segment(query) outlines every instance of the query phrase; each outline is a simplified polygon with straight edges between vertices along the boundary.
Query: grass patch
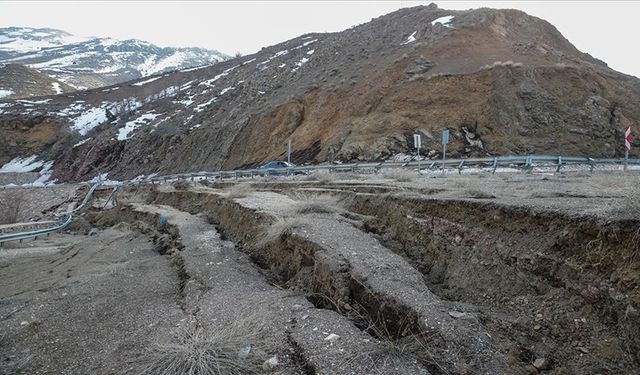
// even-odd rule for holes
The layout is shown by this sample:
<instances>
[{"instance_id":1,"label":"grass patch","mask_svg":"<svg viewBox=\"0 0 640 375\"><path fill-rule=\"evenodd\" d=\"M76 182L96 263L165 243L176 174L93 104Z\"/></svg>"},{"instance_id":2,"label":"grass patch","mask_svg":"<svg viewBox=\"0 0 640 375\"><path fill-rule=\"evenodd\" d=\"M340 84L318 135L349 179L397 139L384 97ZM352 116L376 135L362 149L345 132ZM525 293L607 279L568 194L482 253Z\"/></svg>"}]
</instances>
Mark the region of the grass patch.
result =
<instances>
[{"instance_id":1,"label":"grass patch","mask_svg":"<svg viewBox=\"0 0 640 375\"><path fill-rule=\"evenodd\" d=\"M334 182L337 178L338 177L334 174L327 171L313 171L304 178L307 181L317 181L321 183L326 184Z\"/></svg>"},{"instance_id":2,"label":"grass patch","mask_svg":"<svg viewBox=\"0 0 640 375\"><path fill-rule=\"evenodd\" d=\"M173 185L174 189L179 190L187 190L190 188L191 184L191 183L185 180L180 180L175 182L171 185Z\"/></svg>"},{"instance_id":3,"label":"grass patch","mask_svg":"<svg viewBox=\"0 0 640 375\"><path fill-rule=\"evenodd\" d=\"M227 194L227 198L233 199L244 198L248 196L255 191L252 186L250 182L242 182L233 185L227 189L226 188Z\"/></svg>"},{"instance_id":4,"label":"grass patch","mask_svg":"<svg viewBox=\"0 0 640 375\"><path fill-rule=\"evenodd\" d=\"M468 189L464 191L465 196L470 198L477 199L494 199L497 197L494 195L478 189Z\"/></svg>"},{"instance_id":5,"label":"grass patch","mask_svg":"<svg viewBox=\"0 0 640 375\"><path fill-rule=\"evenodd\" d=\"M258 319L256 313L256 318L242 318L228 324L220 324L210 329L205 330L201 328L183 328L176 331L171 339L165 342L156 343L139 355L133 365L134 373L145 375L203 375L208 374L225 375L257 374L263 372L262 365L266 359L270 357L268 353L276 347L276 341L267 334L264 324ZM246 358L240 355L246 353L246 345L251 345Z\"/></svg>"},{"instance_id":6,"label":"grass patch","mask_svg":"<svg viewBox=\"0 0 640 375\"><path fill-rule=\"evenodd\" d=\"M384 172L383 175L385 178L394 180L398 182L410 182L415 180L416 176L416 172L410 170L400 169L389 170Z\"/></svg>"},{"instance_id":7,"label":"grass patch","mask_svg":"<svg viewBox=\"0 0 640 375\"><path fill-rule=\"evenodd\" d=\"M280 239L284 234L291 233L295 229L303 227L307 224L299 218L291 217L287 217L283 218L278 218L270 224L264 227L264 228L257 237L255 241L255 246L259 248L267 245Z\"/></svg>"},{"instance_id":8,"label":"grass patch","mask_svg":"<svg viewBox=\"0 0 640 375\"><path fill-rule=\"evenodd\" d=\"M296 201L292 209L294 213L300 214L329 213L340 213L345 211L342 205L339 201L338 197L330 194L323 194L319 195L300 193L292 195L292 198Z\"/></svg>"}]
</instances>

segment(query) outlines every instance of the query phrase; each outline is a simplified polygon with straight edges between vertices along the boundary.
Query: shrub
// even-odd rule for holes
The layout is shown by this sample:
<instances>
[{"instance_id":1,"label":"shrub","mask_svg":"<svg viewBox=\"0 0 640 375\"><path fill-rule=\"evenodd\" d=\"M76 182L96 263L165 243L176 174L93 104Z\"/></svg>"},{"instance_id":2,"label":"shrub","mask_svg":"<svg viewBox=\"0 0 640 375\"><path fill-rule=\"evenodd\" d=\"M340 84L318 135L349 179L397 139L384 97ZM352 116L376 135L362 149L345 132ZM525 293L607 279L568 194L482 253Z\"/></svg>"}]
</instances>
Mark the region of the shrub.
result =
<instances>
[{"instance_id":1,"label":"shrub","mask_svg":"<svg viewBox=\"0 0 640 375\"><path fill-rule=\"evenodd\" d=\"M305 180L310 181L318 181L318 182L326 184L334 182L336 180L336 176L333 174L327 171L314 171L305 177Z\"/></svg>"},{"instance_id":2,"label":"shrub","mask_svg":"<svg viewBox=\"0 0 640 375\"><path fill-rule=\"evenodd\" d=\"M267 336L264 324L257 318L241 318L229 324L219 324L205 331L200 328L183 328L178 330L170 341L154 344L147 350L139 355L132 366L135 373L145 375L169 375L222 374L233 375L262 373L261 366L268 357L268 349L275 347L275 341ZM249 343L251 347L248 355L244 360L239 357L240 350Z\"/></svg>"},{"instance_id":3,"label":"shrub","mask_svg":"<svg viewBox=\"0 0 640 375\"><path fill-rule=\"evenodd\" d=\"M254 190L250 182L242 182L233 185L227 189L227 197L231 199L244 198L251 194Z\"/></svg>"},{"instance_id":4,"label":"shrub","mask_svg":"<svg viewBox=\"0 0 640 375\"><path fill-rule=\"evenodd\" d=\"M496 197L492 194L476 189L468 189L466 190L465 191L465 195L470 198L479 199L495 199Z\"/></svg>"},{"instance_id":5,"label":"shrub","mask_svg":"<svg viewBox=\"0 0 640 375\"><path fill-rule=\"evenodd\" d=\"M409 182L413 181L416 177L416 172L410 170L400 169L389 170L384 172L383 174L385 178L392 179L399 182Z\"/></svg>"},{"instance_id":6,"label":"shrub","mask_svg":"<svg viewBox=\"0 0 640 375\"><path fill-rule=\"evenodd\" d=\"M308 194L299 194L292 197L296 200L296 202L293 208L293 212L300 214L325 213L339 213L344 211L344 210L337 197L329 194L316 195Z\"/></svg>"},{"instance_id":7,"label":"shrub","mask_svg":"<svg viewBox=\"0 0 640 375\"><path fill-rule=\"evenodd\" d=\"M179 180L173 183L173 185L174 189L179 190L188 190L191 185L190 182L189 182L185 180Z\"/></svg>"}]
</instances>

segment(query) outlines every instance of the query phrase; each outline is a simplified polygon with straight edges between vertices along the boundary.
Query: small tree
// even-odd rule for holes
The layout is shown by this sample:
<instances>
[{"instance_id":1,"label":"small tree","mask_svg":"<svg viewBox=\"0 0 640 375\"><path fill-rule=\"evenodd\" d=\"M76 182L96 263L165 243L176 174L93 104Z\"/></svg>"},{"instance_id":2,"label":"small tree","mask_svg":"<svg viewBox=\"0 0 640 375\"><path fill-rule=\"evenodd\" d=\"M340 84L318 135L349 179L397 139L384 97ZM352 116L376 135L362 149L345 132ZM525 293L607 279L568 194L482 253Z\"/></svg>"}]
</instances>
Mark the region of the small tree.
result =
<instances>
[{"instance_id":1,"label":"small tree","mask_svg":"<svg viewBox=\"0 0 640 375\"><path fill-rule=\"evenodd\" d=\"M240 52L236 52L234 55L234 58L239 58L243 56L244 55Z\"/></svg>"}]
</instances>

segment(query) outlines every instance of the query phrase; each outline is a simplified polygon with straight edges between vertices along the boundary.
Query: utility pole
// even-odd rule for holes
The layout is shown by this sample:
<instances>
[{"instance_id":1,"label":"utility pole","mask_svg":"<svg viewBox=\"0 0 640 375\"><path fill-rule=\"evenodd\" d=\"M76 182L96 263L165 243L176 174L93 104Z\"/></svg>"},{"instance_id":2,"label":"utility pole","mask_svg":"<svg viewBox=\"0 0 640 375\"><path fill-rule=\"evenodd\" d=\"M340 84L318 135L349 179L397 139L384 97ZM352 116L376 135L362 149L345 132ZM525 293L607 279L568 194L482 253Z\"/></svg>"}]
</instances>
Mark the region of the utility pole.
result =
<instances>
[{"instance_id":1,"label":"utility pole","mask_svg":"<svg viewBox=\"0 0 640 375\"><path fill-rule=\"evenodd\" d=\"M416 148L417 152L418 172L419 175L420 173L420 168L421 170L420 161L420 157L421 139L421 135L419 134L414 134L414 147Z\"/></svg>"},{"instance_id":2,"label":"utility pole","mask_svg":"<svg viewBox=\"0 0 640 375\"><path fill-rule=\"evenodd\" d=\"M291 163L291 148L292 142L290 138L287 143L287 162L290 163Z\"/></svg>"},{"instance_id":3,"label":"utility pole","mask_svg":"<svg viewBox=\"0 0 640 375\"><path fill-rule=\"evenodd\" d=\"M443 156L442 163L442 171L443 177L445 174L445 169L446 155L447 145L449 142L449 129L444 129L442 133Z\"/></svg>"},{"instance_id":4,"label":"utility pole","mask_svg":"<svg viewBox=\"0 0 640 375\"><path fill-rule=\"evenodd\" d=\"M628 167L628 159L629 153L631 146L631 127L629 126L625 126L624 131L625 136L624 143L625 156L624 163L624 171L627 171Z\"/></svg>"}]
</instances>

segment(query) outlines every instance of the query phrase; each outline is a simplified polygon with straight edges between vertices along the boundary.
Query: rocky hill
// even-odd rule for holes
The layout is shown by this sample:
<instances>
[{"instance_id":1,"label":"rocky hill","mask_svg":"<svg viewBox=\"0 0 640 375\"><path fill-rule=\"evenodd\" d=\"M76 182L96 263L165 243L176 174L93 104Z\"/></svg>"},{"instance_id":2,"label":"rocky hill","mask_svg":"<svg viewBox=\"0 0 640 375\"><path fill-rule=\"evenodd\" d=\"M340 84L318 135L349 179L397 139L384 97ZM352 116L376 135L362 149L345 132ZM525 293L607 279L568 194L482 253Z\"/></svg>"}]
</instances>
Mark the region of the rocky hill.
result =
<instances>
[{"instance_id":1,"label":"rocky hill","mask_svg":"<svg viewBox=\"0 0 640 375\"><path fill-rule=\"evenodd\" d=\"M55 78L79 89L101 87L168 71L215 63L227 59L227 56L217 51L198 48L162 48L147 42L133 39L121 41L109 38L89 38L77 37L60 30L44 28L9 27L11 28L0 28L0 63L19 63L39 70Z\"/></svg>"},{"instance_id":2,"label":"rocky hill","mask_svg":"<svg viewBox=\"0 0 640 375\"><path fill-rule=\"evenodd\" d=\"M577 50L548 22L515 10L480 9L464 11L443 10L432 5L403 9L338 33L309 34L263 49L256 54L197 69L187 69L114 86L31 101L0 101L0 163L37 154L40 161L54 161L54 177L63 180L85 180L106 172L112 180L145 174L252 167L283 155L286 139L293 139L294 163L334 161L382 160L412 151L412 133L423 134L422 154L439 158L441 130L451 128L451 156L467 156L545 153L610 157L622 155L622 125L640 121L640 79L609 69L605 63Z\"/></svg>"},{"instance_id":3,"label":"rocky hill","mask_svg":"<svg viewBox=\"0 0 640 375\"><path fill-rule=\"evenodd\" d=\"M27 98L37 96L43 96L60 94L75 91L72 87L62 82L52 78L34 69L18 64L8 64L4 66L0 66L0 98L7 99L12 99Z\"/></svg>"}]
</instances>

